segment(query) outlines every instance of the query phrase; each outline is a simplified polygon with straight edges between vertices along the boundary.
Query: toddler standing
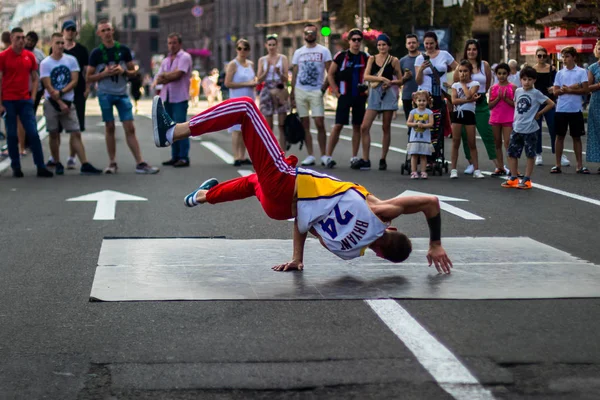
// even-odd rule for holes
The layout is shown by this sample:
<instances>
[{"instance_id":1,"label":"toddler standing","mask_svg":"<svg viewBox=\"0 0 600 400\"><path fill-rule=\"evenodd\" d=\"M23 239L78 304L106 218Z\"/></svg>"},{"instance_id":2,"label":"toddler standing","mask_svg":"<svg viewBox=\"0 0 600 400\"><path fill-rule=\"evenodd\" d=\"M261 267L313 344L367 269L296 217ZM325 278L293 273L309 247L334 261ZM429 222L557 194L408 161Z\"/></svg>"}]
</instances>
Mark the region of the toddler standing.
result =
<instances>
[{"instance_id":1,"label":"toddler standing","mask_svg":"<svg viewBox=\"0 0 600 400\"><path fill-rule=\"evenodd\" d=\"M508 81L508 77L510 73L510 69L509 65L505 63L497 65L495 71L498 82L491 87L489 107L491 111L489 123L492 127L495 143L498 165L505 167L495 169L493 176L503 176L508 174L508 170L504 163L503 151L502 146L504 141L504 150L508 150L508 148L514 115L514 97L517 86Z\"/></svg>"},{"instance_id":2,"label":"toddler standing","mask_svg":"<svg viewBox=\"0 0 600 400\"><path fill-rule=\"evenodd\" d=\"M421 170L420 175L420 179L427 179L428 177L425 171L427 163L427 156L431 156L434 150L431 140L431 135L430 128L434 126L433 112L427 106L429 102L429 93L422 90L414 93L413 100L417 108L411 109L407 123L408 127L413 128L411 131L407 148L407 154L411 156L411 179L419 179L419 174L417 171L417 164L420 163Z\"/></svg>"}]
</instances>

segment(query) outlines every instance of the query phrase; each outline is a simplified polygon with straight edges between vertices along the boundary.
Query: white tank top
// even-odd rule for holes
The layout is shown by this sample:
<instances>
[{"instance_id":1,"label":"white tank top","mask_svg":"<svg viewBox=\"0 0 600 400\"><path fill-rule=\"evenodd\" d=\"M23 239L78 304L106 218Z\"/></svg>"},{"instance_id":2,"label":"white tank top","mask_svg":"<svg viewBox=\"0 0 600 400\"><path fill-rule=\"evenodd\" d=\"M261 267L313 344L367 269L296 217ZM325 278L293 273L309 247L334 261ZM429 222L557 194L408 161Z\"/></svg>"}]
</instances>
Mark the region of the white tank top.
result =
<instances>
[{"instance_id":1,"label":"white tank top","mask_svg":"<svg viewBox=\"0 0 600 400\"><path fill-rule=\"evenodd\" d=\"M265 80L267 82L271 81L275 81L277 82L281 81L281 76L280 74L275 72L275 67L278 67L281 72L282 68L282 56L280 55L276 64L274 65L269 65L266 57L263 61L263 68L268 71Z\"/></svg>"},{"instance_id":2,"label":"white tank top","mask_svg":"<svg viewBox=\"0 0 600 400\"><path fill-rule=\"evenodd\" d=\"M355 258L363 255L369 245L382 236L389 224L382 222L370 209L366 200L368 193L364 187L348 182L344 182L334 177L304 168L297 168L297 186L298 190L297 213L298 230L302 233L309 231L311 227L315 229L324 242L327 249L339 257L346 260Z\"/></svg>"},{"instance_id":3,"label":"white tank top","mask_svg":"<svg viewBox=\"0 0 600 400\"><path fill-rule=\"evenodd\" d=\"M232 61L236 63L236 71L231 81L235 83L240 83L250 81L255 77L255 73L252 67L248 61L248 67L244 67L235 59ZM255 87L244 87L242 88L233 88L229 90L230 98L235 98L247 96L253 99L255 98Z\"/></svg>"},{"instance_id":4,"label":"white tank top","mask_svg":"<svg viewBox=\"0 0 600 400\"><path fill-rule=\"evenodd\" d=\"M478 93L486 93L488 88L487 87L487 78L485 74L484 64L483 61L482 61L478 72L471 75L471 80L479 82L479 86Z\"/></svg>"}]
</instances>

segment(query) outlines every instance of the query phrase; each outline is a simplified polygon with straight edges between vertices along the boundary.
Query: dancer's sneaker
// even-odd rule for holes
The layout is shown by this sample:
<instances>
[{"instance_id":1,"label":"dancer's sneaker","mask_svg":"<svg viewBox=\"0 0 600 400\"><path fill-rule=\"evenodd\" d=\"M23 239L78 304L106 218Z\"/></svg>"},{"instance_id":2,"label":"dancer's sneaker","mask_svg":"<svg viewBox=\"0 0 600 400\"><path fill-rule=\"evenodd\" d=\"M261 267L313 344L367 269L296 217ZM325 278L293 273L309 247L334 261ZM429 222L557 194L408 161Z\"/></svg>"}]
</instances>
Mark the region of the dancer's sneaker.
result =
<instances>
[{"instance_id":1,"label":"dancer's sneaker","mask_svg":"<svg viewBox=\"0 0 600 400\"><path fill-rule=\"evenodd\" d=\"M155 96L153 100L152 109L152 117L153 129L155 145L158 147L168 147L171 143L167 139L167 132L176 125L166 111L163 104L162 100L159 96Z\"/></svg>"},{"instance_id":2,"label":"dancer's sneaker","mask_svg":"<svg viewBox=\"0 0 600 400\"><path fill-rule=\"evenodd\" d=\"M193 207L199 204L196 200L196 195L199 190L208 190L215 186L219 183L217 179L215 178L210 178L204 182L194 191L189 194L185 197L184 202L185 206L189 207Z\"/></svg>"}]
</instances>

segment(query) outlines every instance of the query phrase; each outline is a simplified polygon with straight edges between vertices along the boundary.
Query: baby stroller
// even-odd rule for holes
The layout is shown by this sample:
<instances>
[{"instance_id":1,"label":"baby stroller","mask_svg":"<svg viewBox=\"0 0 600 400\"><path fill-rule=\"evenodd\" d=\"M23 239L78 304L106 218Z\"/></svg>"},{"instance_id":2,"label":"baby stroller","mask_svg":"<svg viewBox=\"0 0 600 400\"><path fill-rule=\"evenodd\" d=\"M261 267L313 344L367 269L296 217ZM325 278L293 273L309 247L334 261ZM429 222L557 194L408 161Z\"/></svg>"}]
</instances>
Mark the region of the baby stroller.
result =
<instances>
[{"instance_id":1,"label":"baby stroller","mask_svg":"<svg viewBox=\"0 0 600 400\"><path fill-rule=\"evenodd\" d=\"M437 109L433 109L434 115L434 126L430 129L432 144L434 148L434 152L428 159L428 163L426 171L432 175L439 173L440 176L448 172L448 163L445 159L444 150L444 133L445 121L447 117L447 111L445 99L443 105ZM410 174L411 170L411 158L407 152L405 161L401 166L401 175L405 173Z\"/></svg>"}]
</instances>

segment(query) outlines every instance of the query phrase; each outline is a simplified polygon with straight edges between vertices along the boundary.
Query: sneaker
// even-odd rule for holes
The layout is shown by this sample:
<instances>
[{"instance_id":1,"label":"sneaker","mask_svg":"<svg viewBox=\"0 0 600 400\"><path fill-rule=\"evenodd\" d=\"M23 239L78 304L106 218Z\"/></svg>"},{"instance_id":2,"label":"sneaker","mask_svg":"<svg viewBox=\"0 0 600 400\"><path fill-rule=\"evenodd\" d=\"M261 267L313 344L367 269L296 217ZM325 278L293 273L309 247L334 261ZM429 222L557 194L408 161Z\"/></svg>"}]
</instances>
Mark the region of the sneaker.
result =
<instances>
[{"instance_id":1,"label":"sneaker","mask_svg":"<svg viewBox=\"0 0 600 400\"><path fill-rule=\"evenodd\" d=\"M46 164L47 169L48 168L52 168L56 167L56 161L55 163L54 159L50 158Z\"/></svg>"},{"instance_id":2,"label":"sneaker","mask_svg":"<svg viewBox=\"0 0 600 400\"><path fill-rule=\"evenodd\" d=\"M542 154L537 154L535 158L535 165L538 166L542 166L543 164Z\"/></svg>"},{"instance_id":3,"label":"sneaker","mask_svg":"<svg viewBox=\"0 0 600 400\"><path fill-rule=\"evenodd\" d=\"M420 178L423 179L428 179L428 174L425 172L421 172L420 174Z\"/></svg>"},{"instance_id":4,"label":"sneaker","mask_svg":"<svg viewBox=\"0 0 600 400\"><path fill-rule=\"evenodd\" d=\"M477 169L478 170L474 170L473 174L473 178L478 179L482 179L486 177L482 174L481 170Z\"/></svg>"},{"instance_id":5,"label":"sneaker","mask_svg":"<svg viewBox=\"0 0 600 400\"><path fill-rule=\"evenodd\" d=\"M159 168L153 167L146 163L147 162L142 162L136 166L136 168L135 172L138 174L156 174L160 171Z\"/></svg>"},{"instance_id":6,"label":"sneaker","mask_svg":"<svg viewBox=\"0 0 600 400\"><path fill-rule=\"evenodd\" d=\"M311 166L315 165L316 161L315 157L311 155L309 155L302 161L301 165L304 166Z\"/></svg>"},{"instance_id":7,"label":"sneaker","mask_svg":"<svg viewBox=\"0 0 600 400\"><path fill-rule=\"evenodd\" d=\"M45 168L38 168L37 171L37 176L40 177L46 178L53 177L54 174L52 172Z\"/></svg>"},{"instance_id":8,"label":"sneaker","mask_svg":"<svg viewBox=\"0 0 600 400\"><path fill-rule=\"evenodd\" d=\"M104 171L105 174L116 174L118 170L118 168L117 163L111 163Z\"/></svg>"},{"instance_id":9,"label":"sneaker","mask_svg":"<svg viewBox=\"0 0 600 400\"><path fill-rule=\"evenodd\" d=\"M232 164L234 167L238 167L242 166L242 160L234 160L234 163Z\"/></svg>"},{"instance_id":10,"label":"sneaker","mask_svg":"<svg viewBox=\"0 0 600 400\"><path fill-rule=\"evenodd\" d=\"M248 158L247 158L240 160L242 165L253 165L252 161Z\"/></svg>"},{"instance_id":11,"label":"sneaker","mask_svg":"<svg viewBox=\"0 0 600 400\"><path fill-rule=\"evenodd\" d=\"M167 134L168 130L176 125L164 108L162 100L159 96L154 96L152 107L152 118L154 137L155 145L158 147L168 147L171 143L167 139ZM147 172L139 172L135 171L139 173L149 173ZM159 172L157 171L152 173Z\"/></svg>"},{"instance_id":12,"label":"sneaker","mask_svg":"<svg viewBox=\"0 0 600 400\"><path fill-rule=\"evenodd\" d=\"M528 180L520 182L518 185L518 189L520 189L527 190L532 188L532 184L531 180L528 179Z\"/></svg>"},{"instance_id":13,"label":"sneaker","mask_svg":"<svg viewBox=\"0 0 600 400\"><path fill-rule=\"evenodd\" d=\"M81 175L97 175L102 174L102 171L96 168L91 164L88 162L81 165L80 172Z\"/></svg>"},{"instance_id":14,"label":"sneaker","mask_svg":"<svg viewBox=\"0 0 600 400\"><path fill-rule=\"evenodd\" d=\"M69 157L69 159L67 161L67 168L68 170L72 170L76 169L76 160L73 158Z\"/></svg>"},{"instance_id":15,"label":"sneaker","mask_svg":"<svg viewBox=\"0 0 600 400\"><path fill-rule=\"evenodd\" d=\"M184 202L185 206L189 207L193 207L199 204L195 202L195 199L196 193L200 190L208 190L215 186L219 183L217 179L215 178L211 178L201 184L196 190L189 194L184 198Z\"/></svg>"},{"instance_id":16,"label":"sneaker","mask_svg":"<svg viewBox=\"0 0 600 400\"><path fill-rule=\"evenodd\" d=\"M357 159L354 163L351 164L351 168L357 170L370 170L371 166L370 160Z\"/></svg>"},{"instance_id":17,"label":"sneaker","mask_svg":"<svg viewBox=\"0 0 600 400\"><path fill-rule=\"evenodd\" d=\"M330 158L330 159L326 165L326 168L331 169L333 169L337 163L336 162L336 161Z\"/></svg>"},{"instance_id":18,"label":"sneaker","mask_svg":"<svg viewBox=\"0 0 600 400\"><path fill-rule=\"evenodd\" d=\"M450 179L457 179L458 177L458 173L457 169L452 169L450 173Z\"/></svg>"},{"instance_id":19,"label":"sneaker","mask_svg":"<svg viewBox=\"0 0 600 400\"><path fill-rule=\"evenodd\" d=\"M13 177L18 178L23 178L24 176L23 172L22 172L21 168L17 168L13 170Z\"/></svg>"},{"instance_id":20,"label":"sneaker","mask_svg":"<svg viewBox=\"0 0 600 400\"><path fill-rule=\"evenodd\" d=\"M464 174L470 175L474 173L475 169L473 164L469 164L469 166L464 170Z\"/></svg>"},{"instance_id":21,"label":"sneaker","mask_svg":"<svg viewBox=\"0 0 600 400\"><path fill-rule=\"evenodd\" d=\"M64 175L64 167L61 162L57 162L55 167L55 171L56 175Z\"/></svg>"},{"instance_id":22,"label":"sneaker","mask_svg":"<svg viewBox=\"0 0 600 400\"><path fill-rule=\"evenodd\" d=\"M567 157L563 154L561 157L561 166L570 166L570 162Z\"/></svg>"},{"instance_id":23,"label":"sneaker","mask_svg":"<svg viewBox=\"0 0 600 400\"><path fill-rule=\"evenodd\" d=\"M387 170L387 164L385 159L380 159L379 164L379 170Z\"/></svg>"},{"instance_id":24,"label":"sneaker","mask_svg":"<svg viewBox=\"0 0 600 400\"><path fill-rule=\"evenodd\" d=\"M162 162L162 165L165 166L172 166L179 160L173 159L172 159Z\"/></svg>"},{"instance_id":25,"label":"sneaker","mask_svg":"<svg viewBox=\"0 0 600 400\"><path fill-rule=\"evenodd\" d=\"M330 160L331 158L331 157L324 155L322 156L321 157L321 166L326 166Z\"/></svg>"},{"instance_id":26,"label":"sneaker","mask_svg":"<svg viewBox=\"0 0 600 400\"><path fill-rule=\"evenodd\" d=\"M181 159L174 163L173 166L175 168L180 168L189 167L190 165L190 164L189 160Z\"/></svg>"},{"instance_id":27,"label":"sneaker","mask_svg":"<svg viewBox=\"0 0 600 400\"><path fill-rule=\"evenodd\" d=\"M505 188L518 188L519 182L518 178L513 178L515 179L509 179L502 183L501 186Z\"/></svg>"},{"instance_id":28,"label":"sneaker","mask_svg":"<svg viewBox=\"0 0 600 400\"><path fill-rule=\"evenodd\" d=\"M359 160L359 158L354 156L350 158L350 165L351 165L358 160Z\"/></svg>"},{"instance_id":29,"label":"sneaker","mask_svg":"<svg viewBox=\"0 0 600 400\"><path fill-rule=\"evenodd\" d=\"M412 172L410 178L411 179L419 179L419 174L416 172Z\"/></svg>"}]
</instances>

